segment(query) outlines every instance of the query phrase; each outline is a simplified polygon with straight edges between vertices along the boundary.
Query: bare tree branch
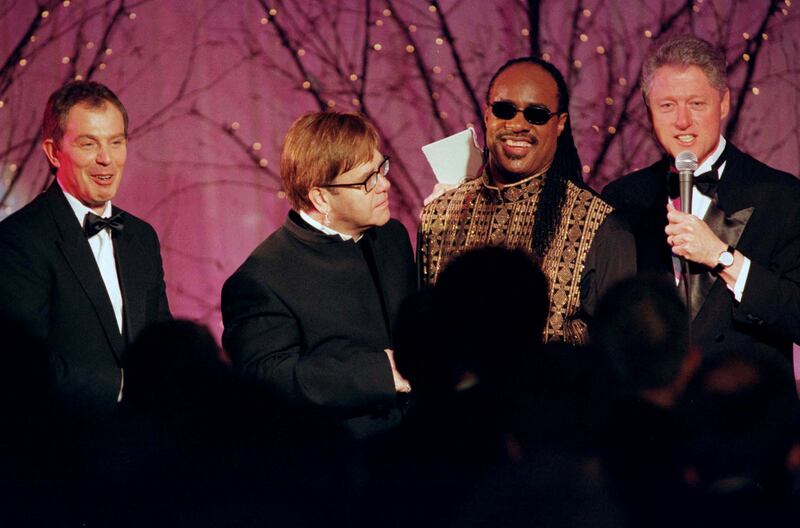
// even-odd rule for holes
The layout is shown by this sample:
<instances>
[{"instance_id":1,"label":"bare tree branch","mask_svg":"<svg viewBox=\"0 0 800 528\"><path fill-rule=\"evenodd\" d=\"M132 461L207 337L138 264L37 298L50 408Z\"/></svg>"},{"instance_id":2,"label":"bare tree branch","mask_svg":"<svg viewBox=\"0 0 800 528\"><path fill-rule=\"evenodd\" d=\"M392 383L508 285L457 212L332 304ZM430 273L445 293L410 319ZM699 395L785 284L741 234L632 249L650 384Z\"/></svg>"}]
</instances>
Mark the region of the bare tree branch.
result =
<instances>
[{"instance_id":1,"label":"bare tree branch","mask_svg":"<svg viewBox=\"0 0 800 528\"><path fill-rule=\"evenodd\" d=\"M446 17L439 5L438 0L432 0L431 4L435 9L436 14L446 42L448 43L457 73L466 94L473 108L474 115L476 122L480 122L483 114L482 107L478 100L473 87L469 80L463 65L461 57L456 47L455 38L451 31Z\"/></svg>"},{"instance_id":2,"label":"bare tree branch","mask_svg":"<svg viewBox=\"0 0 800 528\"><path fill-rule=\"evenodd\" d=\"M540 27L540 11L541 5L540 0L528 0L527 13L528 11L528 30L530 55L537 57L541 55L540 35L539 25Z\"/></svg>"},{"instance_id":3,"label":"bare tree branch","mask_svg":"<svg viewBox=\"0 0 800 528\"><path fill-rule=\"evenodd\" d=\"M629 110L634 99L638 96L640 89L637 82L630 82L628 85L628 90L623 98L620 112L614 125L617 132L614 134L606 134L592 165L594 166L593 174L598 175L613 143L629 122L630 116ZM676 22L684 15L692 11L690 4L685 4L678 9L663 20L659 26L657 34L652 36L655 38L669 31ZM641 74L641 66L640 64L636 74L637 80Z\"/></svg>"},{"instance_id":4,"label":"bare tree branch","mask_svg":"<svg viewBox=\"0 0 800 528\"><path fill-rule=\"evenodd\" d=\"M426 93L426 101L429 103L434 122L439 126L444 136L448 136L452 134L451 129L441 117L442 113L438 100L434 95L436 91L430 73L430 68L427 66L421 53L418 52L419 46L411 32L407 23L401 17L397 10L393 0L386 0L386 4L392 12L392 16L401 32L408 43L414 47L415 51L412 55L421 79L425 85Z\"/></svg>"},{"instance_id":5,"label":"bare tree branch","mask_svg":"<svg viewBox=\"0 0 800 528\"><path fill-rule=\"evenodd\" d=\"M297 52L297 47L292 42L287 32L277 18L278 13L267 5L266 0L257 0L266 14L265 16L278 35L280 41L282 45L289 53L292 61L305 80L309 82L309 87L307 91L314 97L320 110L325 110L327 106L319 91L319 88L300 59Z\"/></svg>"},{"instance_id":6,"label":"bare tree branch","mask_svg":"<svg viewBox=\"0 0 800 528\"><path fill-rule=\"evenodd\" d=\"M40 3L35 16L29 23L25 32L8 56L0 69L0 98L4 97L14 78L13 74L23 57L24 51L31 41L31 38L41 26L47 18L42 16L44 12L52 10L59 2L56 0L51 0L48 2Z\"/></svg>"},{"instance_id":7,"label":"bare tree branch","mask_svg":"<svg viewBox=\"0 0 800 528\"><path fill-rule=\"evenodd\" d=\"M750 93L749 87L750 87L757 63L763 44L765 41L764 36L770 19L778 10L778 0L771 0L768 8L763 18L759 27L755 38L750 40L747 47L750 59L747 63L745 78L739 91L736 104L732 105L731 115L725 130L725 136L731 138L735 135L739 121L740 116L745 104L746 100Z\"/></svg>"}]
</instances>

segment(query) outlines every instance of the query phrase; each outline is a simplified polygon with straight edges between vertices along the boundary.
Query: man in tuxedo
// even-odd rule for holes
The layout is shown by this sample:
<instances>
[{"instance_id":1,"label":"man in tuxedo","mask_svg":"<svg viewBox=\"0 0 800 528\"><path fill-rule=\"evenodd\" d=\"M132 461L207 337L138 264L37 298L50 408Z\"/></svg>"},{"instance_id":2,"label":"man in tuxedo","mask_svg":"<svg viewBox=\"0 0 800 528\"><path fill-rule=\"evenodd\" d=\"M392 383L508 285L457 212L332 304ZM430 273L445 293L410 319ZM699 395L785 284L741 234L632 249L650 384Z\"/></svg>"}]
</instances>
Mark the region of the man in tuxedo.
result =
<instances>
[{"instance_id":1,"label":"man in tuxedo","mask_svg":"<svg viewBox=\"0 0 800 528\"><path fill-rule=\"evenodd\" d=\"M664 41L644 60L641 85L655 136L669 157L653 165L628 175L606 186L602 196L617 209L629 212L635 231L638 271L660 271L681 279L679 257L689 261L692 339L705 355L717 349L764 347L791 357L792 343L800 341L800 183L791 175L774 169L745 154L720 135L720 128L730 109L730 93L727 85L725 57L707 41L691 36L677 36ZM699 164L694 174L691 214L684 214L671 200L677 196L670 181L675 179L674 158L685 150L695 154Z\"/></svg>"},{"instance_id":2,"label":"man in tuxedo","mask_svg":"<svg viewBox=\"0 0 800 528\"><path fill-rule=\"evenodd\" d=\"M56 180L33 201L0 223L0 316L19 322L47 345L54 374L58 402L92 421L108 416L124 396L124 348L147 323L170 317L158 240L152 226L110 204L119 187L126 159L128 118L125 108L110 88L92 81L73 81L51 94L44 113L42 146Z\"/></svg>"}]
</instances>

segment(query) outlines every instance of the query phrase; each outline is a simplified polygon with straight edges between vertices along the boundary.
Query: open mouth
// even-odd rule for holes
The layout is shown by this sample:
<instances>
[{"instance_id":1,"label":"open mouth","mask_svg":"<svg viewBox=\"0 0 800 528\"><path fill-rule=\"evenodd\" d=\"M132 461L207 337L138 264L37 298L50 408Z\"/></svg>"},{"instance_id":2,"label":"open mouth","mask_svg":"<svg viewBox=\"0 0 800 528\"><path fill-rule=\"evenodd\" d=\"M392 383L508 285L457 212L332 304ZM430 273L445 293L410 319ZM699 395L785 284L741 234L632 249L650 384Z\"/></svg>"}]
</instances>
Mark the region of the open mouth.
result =
<instances>
[{"instance_id":1,"label":"open mouth","mask_svg":"<svg viewBox=\"0 0 800 528\"><path fill-rule=\"evenodd\" d=\"M110 183L113 178L113 174L94 174L93 173L92 178L102 184L106 184Z\"/></svg>"},{"instance_id":2,"label":"open mouth","mask_svg":"<svg viewBox=\"0 0 800 528\"><path fill-rule=\"evenodd\" d=\"M683 134L685 135L681 135L675 136L679 143L686 145L693 143L696 138L696 136L691 134Z\"/></svg>"},{"instance_id":3,"label":"open mouth","mask_svg":"<svg viewBox=\"0 0 800 528\"><path fill-rule=\"evenodd\" d=\"M528 136L503 136L498 138L507 156L512 157L521 157L528 153L537 143L536 139Z\"/></svg>"},{"instance_id":4,"label":"open mouth","mask_svg":"<svg viewBox=\"0 0 800 528\"><path fill-rule=\"evenodd\" d=\"M507 138L503 140L505 144L511 147L518 148L527 148L533 145L529 140L522 140L510 138Z\"/></svg>"}]
</instances>

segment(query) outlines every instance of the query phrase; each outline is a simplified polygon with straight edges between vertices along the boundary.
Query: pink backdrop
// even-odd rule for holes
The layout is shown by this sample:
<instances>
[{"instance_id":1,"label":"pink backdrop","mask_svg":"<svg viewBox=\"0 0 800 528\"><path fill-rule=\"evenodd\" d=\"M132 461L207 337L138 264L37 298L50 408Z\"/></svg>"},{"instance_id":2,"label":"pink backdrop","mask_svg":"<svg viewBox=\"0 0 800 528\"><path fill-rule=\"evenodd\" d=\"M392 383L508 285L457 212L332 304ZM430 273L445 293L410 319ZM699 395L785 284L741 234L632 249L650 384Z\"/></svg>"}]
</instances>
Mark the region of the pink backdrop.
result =
<instances>
[{"instance_id":1,"label":"pink backdrop","mask_svg":"<svg viewBox=\"0 0 800 528\"><path fill-rule=\"evenodd\" d=\"M131 138L125 180L116 203L154 224L161 238L170 301L174 315L200 320L220 334L219 294L223 282L255 246L281 223L288 208L277 183L278 151L287 127L299 114L324 107L363 111L375 121L384 139L383 152L392 155L393 212L413 233L421 202L434 183L419 147L479 121L488 77L506 59L536 51L552 61L566 73L573 94L571 116L588 183L597 188L621 174L658 158L636 85L641 59L652 38L664 33L693 32L724 47L729 59L735 109L727 134L738 146L777 167L796 174L800 157L800 89L800 17L790 1L640 1L608 0L521 2L514 0L452 0L439 2L358 0L335 2L232 0L153 0L19 1L0 1L0 219L28 202L46 184L47 168L36 138L42 109L49 92L76 75L107 83L124 100L131 117Z\"/></svg>"}]
</instances>

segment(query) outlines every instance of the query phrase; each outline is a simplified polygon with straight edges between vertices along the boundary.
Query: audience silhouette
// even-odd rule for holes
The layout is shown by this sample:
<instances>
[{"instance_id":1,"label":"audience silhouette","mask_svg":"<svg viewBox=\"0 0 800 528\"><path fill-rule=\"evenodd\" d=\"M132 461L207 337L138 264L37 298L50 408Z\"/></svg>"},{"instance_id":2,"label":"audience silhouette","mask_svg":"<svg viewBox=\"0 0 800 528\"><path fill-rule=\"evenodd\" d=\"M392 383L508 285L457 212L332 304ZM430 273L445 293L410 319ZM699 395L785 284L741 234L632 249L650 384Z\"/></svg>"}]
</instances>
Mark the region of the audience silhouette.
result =
<instances>
[{"instance_id":1,"label":"audience silhouette","mask_svg":"<svg viewBox=\"0 0 800 528\"><path fill-rule=\"evenodd\" d=\"M403 303L396 335L396 366L414 389L404 407L403 426L365 442L354 442L338 421L287 413L262 386L238 376L206 327L179 319L148 326L126 352L124 395L114 419L93 426L60 405L52 390L58 367L44 346L13 321L0 321L5 348L0 358L0 402L6 433L0 437L0 520L4 526L468 526L650 527L655 526L780 526L799 519L800 415L790 364L769 350L729 350L705 356L689 346L687 312L671 284L649 275L628 279L609 289L590 324L591 346L542 345L542 331L549 305L547 281L538 264L522 251L488 247L458 255L442 272L435 287L418 292Z\"/></svg>"}]
</instances>

